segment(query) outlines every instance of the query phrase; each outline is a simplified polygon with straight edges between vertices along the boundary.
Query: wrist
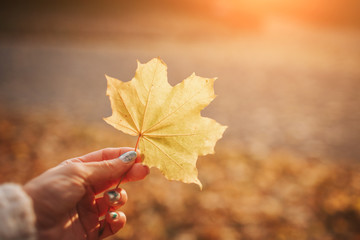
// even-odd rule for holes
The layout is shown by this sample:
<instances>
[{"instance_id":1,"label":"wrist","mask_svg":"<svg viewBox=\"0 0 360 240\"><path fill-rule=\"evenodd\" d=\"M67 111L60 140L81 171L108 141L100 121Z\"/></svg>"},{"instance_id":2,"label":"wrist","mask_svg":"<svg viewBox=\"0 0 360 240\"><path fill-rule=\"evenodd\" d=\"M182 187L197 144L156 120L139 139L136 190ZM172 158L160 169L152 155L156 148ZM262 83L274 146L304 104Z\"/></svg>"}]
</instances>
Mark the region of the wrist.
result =
<instances>
[{"instance_id":1,"label":"wrist","mask_svg":"<svg viewBox=\"0 0 360 240\"><path fill-rule=\"evenodd\" d=\"M11 183L0 185L0 219L7 219L0 224L0 239L11 239L18 240L16 239L32 240L36 239L35 214L32 200L22 187L19 185Z\"/></svg>"}]
</instances>

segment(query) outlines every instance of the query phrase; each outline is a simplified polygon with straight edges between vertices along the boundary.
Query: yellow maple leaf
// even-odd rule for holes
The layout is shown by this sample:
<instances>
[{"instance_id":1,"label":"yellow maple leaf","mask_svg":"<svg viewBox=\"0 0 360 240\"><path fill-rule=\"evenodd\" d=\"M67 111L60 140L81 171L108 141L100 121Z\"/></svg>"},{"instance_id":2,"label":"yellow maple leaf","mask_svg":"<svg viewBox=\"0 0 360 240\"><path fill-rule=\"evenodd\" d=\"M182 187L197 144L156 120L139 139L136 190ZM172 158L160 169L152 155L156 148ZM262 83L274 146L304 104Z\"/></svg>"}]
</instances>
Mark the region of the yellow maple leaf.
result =
<instances>
[{"instance_id":1,"label":"yellow maple leaf","mask_svg":"<svg viewBox=\"0 0 360 240\"><path fill-rule=\"evenodd\" d=\"M168 180L178 180L187 183L195 183L202 187L198 177L196 163L198 156L213 153L216 141L221 138L227 126L222 126L212 119L200 116L200 111L210 103L215 97L213 87L215 79L203 78L193 74L182 82L173 87L167 82L167 65L159 58L155 58L145 64L138 63L138 67L134 78L130 82L125 82L106 76L108 83L107 94L111 100L112 115L104 120L117 129L134 136L138 136L138 140L135 148L139 147L144 157L144 163L150 167L158 167Z\"/></svg>"}]
</instances>

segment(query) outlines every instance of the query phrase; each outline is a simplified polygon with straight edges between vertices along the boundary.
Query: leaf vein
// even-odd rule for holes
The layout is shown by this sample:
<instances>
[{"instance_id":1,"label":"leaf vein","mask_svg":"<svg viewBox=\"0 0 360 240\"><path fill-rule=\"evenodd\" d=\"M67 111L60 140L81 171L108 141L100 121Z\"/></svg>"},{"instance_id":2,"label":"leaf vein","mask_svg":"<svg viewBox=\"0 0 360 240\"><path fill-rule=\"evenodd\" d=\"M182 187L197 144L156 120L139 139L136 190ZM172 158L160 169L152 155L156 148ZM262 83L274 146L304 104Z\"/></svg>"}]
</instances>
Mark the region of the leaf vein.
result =
<instances>
[{"instance_id":1,"label":"leaf vein","mask_svg":"<svg viewBox=\"0 0 360 240\"><path fill-rule=\"evenodd\" d=\"M134 119L131 113L127 107L127 104L126 106L125 102L122 97L119 91L119 89L117 89L113 86L112 86L115 90L123 104L126 110L129 114L132 121L135 127L137 132L136 133L140 132L139 131Z\"/></svg>"},{"instance_id":2,"label":"leaf vein","mask_svg":"<svg viewBox=\"0 0 360 240\"><path fill-rule=\"evenodd\" d=\"M178 166L182 169L184 170L183 166L179 164L176 160L169 155L163 150L155 143L146 137L144 135L143 139L148 141L150 143L160 151L169 159L171 160Z\"/></svg>"},{"instance_id":3,"label":"leaf vein","mask_svg":"<svg viewBox=\"0 0 360 240\"><path fill-rule=\"evenodd\" d=\"M155 127L170 117L182 108L183 106L189 102L198 94L203 90L203 88L201 89L194 94L186 101L173 111L168 114L165 116L160 120L156 123L143 132L144 133L146 133L150 131Z\"/></svg>"},{"instance_id":4,"label":"leaf vein","mask_svg":"<svg viewBox=\"0 0 360 240\"><path fill-rule=\"evenodd\" d=\"M141 132L143 128L145 121L145 119L149 103L150 96L154 86L153 83L154 82L156 73L158 68L159 62L158 60L157 63L157 64L155 68L151 82L151 85L149 91L148 89L148 94L145 107L143 115L143 120L142 125L140 131Z\"/></svg>"},{"instance_id":5,"label":"leaf vein","mask_svg":"<svg viewBox=\"0 0 360 240\"><path fill-rule=\"evenodd\" d=\"M144 134L144 136L157 138L168 137L175 137L190 136L195 136L200 134L198 133L194 133L190 134Z\"/></svg>"},{"instance_id":6,"label":"leaf vein","mask_svg":"<svg viewBox=\"0 0 360 240\"><path fill-rule=\"evenodd\" d=\"M119 123L120 122L115 122L117 123L113 123L119 125L131 131L136 134L137 134L139 133L130 128L126 126ZM109 121L109 120L108 119L108 121ZM110 120L110 122L111 122L111 121Z\"/></svg>"}]
</instances>

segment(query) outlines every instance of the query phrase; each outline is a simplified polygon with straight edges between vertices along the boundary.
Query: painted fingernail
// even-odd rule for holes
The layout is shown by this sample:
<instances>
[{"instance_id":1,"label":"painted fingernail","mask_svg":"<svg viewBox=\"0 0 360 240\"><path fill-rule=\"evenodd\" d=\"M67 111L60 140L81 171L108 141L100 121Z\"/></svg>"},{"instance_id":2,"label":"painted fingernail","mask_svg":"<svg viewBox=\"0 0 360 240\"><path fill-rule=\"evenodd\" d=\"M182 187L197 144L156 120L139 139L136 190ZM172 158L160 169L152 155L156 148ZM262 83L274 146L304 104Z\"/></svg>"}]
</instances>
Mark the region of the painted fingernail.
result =
<instances>
[{"instance_id":1,"label":"painted fingernail","mask_svg":"<svg viewBox=\"0 0 360 240\"><path fill-rule=\"evenodd\" d=\"M121 195L118 191L114 190L113 190L106 192L107 196L105 198L108 205L113 207L115 206L119 206L121 203Z\"/></svg>"},{"instance_id":2,"label":"painted fingernail","mask_svg":"<svg viewBox=\"0 0 360 240\"><path fill-rule=\"evenodd\" d=\"M116 201L120 199L120 193L116 192L118 191L113 190L112 191L108 191L107 193L110 201Z\"/></svg>"},{"instance_id":3,"label":"painted fingernail","mask_svg":"<svg viewBox=\"0 0 360 240\"><path fill-rule=\"evenodd\" d=\"M128 163L136 159L137 155L138 154L134 151L131 151L127 152L123 154L119 157L121 161L122 160L124 163Z\"/></svg>"},{"instance_id":4,"label":"painted fingernail","mask_svg":"<svg viewBox=\"0 0 360 240\"><path fill-rule=\"evenodd\" d=\"M109 216L113 219L116 219L118 216L119 215L115 212L109 212Z\"/></svg>"}]
</instances>

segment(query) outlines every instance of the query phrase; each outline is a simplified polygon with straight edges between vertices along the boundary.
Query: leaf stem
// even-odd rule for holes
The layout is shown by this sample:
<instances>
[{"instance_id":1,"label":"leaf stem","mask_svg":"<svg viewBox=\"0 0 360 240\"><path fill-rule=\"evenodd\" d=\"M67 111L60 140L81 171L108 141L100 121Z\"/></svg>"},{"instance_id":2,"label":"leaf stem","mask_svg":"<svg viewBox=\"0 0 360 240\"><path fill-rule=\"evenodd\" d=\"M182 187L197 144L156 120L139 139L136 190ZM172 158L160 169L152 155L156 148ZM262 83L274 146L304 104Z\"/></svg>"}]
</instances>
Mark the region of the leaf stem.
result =
<instances>
[{"instance_id":1,"label":"leaf stem","mask_svg":"<svg viewBox=\"0 0 360 240\"><path fill-rule=\"evenodd\" d=\"M138 148L139 143L141 136L142 138L142 134L140 133L137 140L135 148L135 152Z\"/></svg>"},{"instance_id":2,"label":"leaf stem","mask_svg":"<svg viewBox=\"0 0 360 240\"><path fill-rule=\"evenodd\" d=\"M119 186L123 180L125 176L129 170L123 174L120 179L118 183L114 189L115 190L119 188ZM98 233L98 236L101 236L103 234L105 227L107 223L105 219L103 226L100 229ZM142 134L140 133L137 140L135 148L135 152L137 150L139 143L140 139L142 136ZM110 208L109 206L107 212L109 212L111 210L111 206Z\"/></svg>"}]
</instances>

